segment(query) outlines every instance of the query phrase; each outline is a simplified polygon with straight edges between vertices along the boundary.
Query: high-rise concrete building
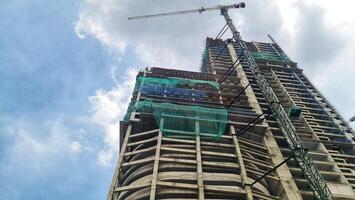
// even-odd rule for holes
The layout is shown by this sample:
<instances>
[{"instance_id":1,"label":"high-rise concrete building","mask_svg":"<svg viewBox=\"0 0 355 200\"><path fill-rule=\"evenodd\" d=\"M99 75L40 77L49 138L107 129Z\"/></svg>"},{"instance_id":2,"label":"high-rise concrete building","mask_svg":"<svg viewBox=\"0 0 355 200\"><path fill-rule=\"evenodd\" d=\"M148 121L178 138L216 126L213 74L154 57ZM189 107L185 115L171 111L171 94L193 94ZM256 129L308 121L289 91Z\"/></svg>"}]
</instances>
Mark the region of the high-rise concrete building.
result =
<instances>
[{"instance_id":1,"label":"high-rise concrete building","mask_svg":"<svg viewBox=\"0 0 355 200\"><path fill-rule=\"evenodd\" d=\"M131 101L124 120L120 124L120 153L107 200L128 199L288 199L314 199L315 192L297 161L292 157L293 153L282 129L282 125L269 110L270 106L255 79L247 60L243 58L243 50L240 45L232 41L214 40L208 38L202 59L201 72L194 72L151 67L139 72ZM268 88L274 92L278 101L271 103L279 104L281 109L287 112L288 116L296 130L297 136L312 159L313 164L326 183L334 199L355 199L355 175L354 134L352 129L328 101L312 84L295 62L291 60L275 41L270 43L246 42L247 47L268 83Z\"/></svg>"}]
</instances>

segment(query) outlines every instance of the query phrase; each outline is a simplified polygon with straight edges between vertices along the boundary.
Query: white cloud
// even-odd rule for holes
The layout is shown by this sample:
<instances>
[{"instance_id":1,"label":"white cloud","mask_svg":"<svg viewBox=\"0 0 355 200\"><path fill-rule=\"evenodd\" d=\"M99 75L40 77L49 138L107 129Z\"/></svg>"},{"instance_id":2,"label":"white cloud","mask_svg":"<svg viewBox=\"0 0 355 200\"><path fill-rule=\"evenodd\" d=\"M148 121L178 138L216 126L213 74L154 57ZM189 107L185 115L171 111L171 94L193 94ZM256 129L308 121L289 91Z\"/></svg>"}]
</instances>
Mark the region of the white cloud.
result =
<instances>
[{"instance_id":1,"label":"white cloud","mask_svg":"<svg viewBox=\"0 0 355 200\"><path fill-rule=\"evenodd\" d=\"M67 128L63 124L61 115L55 121L47 120L41 121L42 128L34 127L32 121L21 119L11 119L8 123L7 134L11 134L14 138L14 144L8 150L6 153L6 162L1 165L0 167L6 166L7 173L17 173L14 171L19 170L25 172L30 171L33 176L43 177L51 171L58 169L55 165L63 159L67 160L70 155L69 148L67 148L70 144L70 140Z\"/></svg>"},{"instance_id":2,"label":"white cloud","mask_svg":"<svg viewBox=\"0 0 355 200\"><path fill-rule=\"evenodd\" d=\"M99 166L111 167L109 166L111 166L111 162L113 157L113 152L115 151L111 149L107 149L105 150L101 150L98 154L97 162Z\"/></svg>"},{"instance_id":3,"label":"white cloud","mask_svg":"<svg viewBox=\"0 0 355 200\"><path fill-rule=\"evenodd\" d=\"M120 84L119 83L117 79L117 65L112 65L110 68L111 78L115 84L116 85Z\"/></svg>"},{"instance_id":4,"label":"white cloud","mask_svg":"<svg viewBox=\"0 0 355 200\"><path fill-rule=\"evenodd\" d=\"M70 146L70 150L74 153L79 153L83 151L82 148L82 147L80 143L81 142L75 141L73 142L71 142Z\"/></svg>"},{"instance_id":5,"label":"white cloud","mask_svg":"<svg viewBox=\"0 0 355 200\"><path fill-rule=\"evenodd\" d=\"M108 48L113 50L118 51L119 54L124 53L125 48L126 44L118 35L113 35L108 32L104 26L105 22L108 19L103 18L105 15L117 11L115 4L112 4L112 1L106 0L102 1L88 0L81 4L81 11L79 14L79 19L77 23L76 21L75 27L75 31L79 38L85 38L85 34L89 33L95 36L99 40Z\"/></svg>"},{"instance_id":6,"label":"white cloud","mask_svg":"<svg viewBox=\"0 0 355 200\"><path fill-rule=\"evenodd\" d=\"M83 2L77 23L75 29L79 37L86 35L95 36L103 45L116 50L118 55L122 55L126 47L132 47L134 51L144 63L150 66L168 66L177 67L181 69L189 69L197 70L199 67L202 47L206 36L210 33L218 32L220 28L224 25L222 18L215 19L211 19L211 16L216 16L219 12L208 13L201 15L192 15L181 17L177 16L173 17L148 20L127 21L127 17L137 15L170 10L187 9L186 4L195 7L199 7L201 2L196 0L190 1L188 3L181 1L176 1L172 3L164 1L146 1L142 0L132 1L125 0L113 1L108 1L88 0Z\"/></svg>"},{"instance_id":7,"label":"white cloud","mask_svg":"<svg viewBox=\"0 0 355 200\"><path fill-rule=\"evenodd\" d=\"M89 98L92 108L92 114L91 118L92 122L101 126L104 130L104 140L106 147L99 152L98 159L98 163L103 166L109 166L112 159L113 154L118 153L119 137L119 121L123 119L123 117L126 112L128 104L130 100L135 81L135 78L137 74L136 70L130 67L122 76L121 80L117 80L117 85L110 90L106 91L101 89L96 91L95 95Z\"/></svg>"}]
</instances>

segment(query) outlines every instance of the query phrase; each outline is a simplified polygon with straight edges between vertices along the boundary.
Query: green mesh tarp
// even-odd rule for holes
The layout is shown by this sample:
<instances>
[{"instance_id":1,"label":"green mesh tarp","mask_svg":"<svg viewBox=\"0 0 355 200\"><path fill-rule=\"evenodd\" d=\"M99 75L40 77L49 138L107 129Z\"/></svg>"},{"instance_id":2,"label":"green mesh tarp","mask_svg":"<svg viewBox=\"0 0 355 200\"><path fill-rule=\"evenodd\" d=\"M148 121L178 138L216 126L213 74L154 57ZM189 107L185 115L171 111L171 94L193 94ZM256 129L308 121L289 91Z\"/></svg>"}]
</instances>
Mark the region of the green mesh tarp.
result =
<instances>
[{"instance_id":1,"label":"green mesh tarp","mask_svg":"<svg viewBox=\"0 0 355 200\"><path fill-rule=\"evenodd\" d=\"M281 56L276 55L270 52L252 52L252 57L253 55L254 59L263 59L267 60L284 61L288 62L291 60L286 56L288 55L282 54L281 55Z\"/></svg>"},{"instance_id":2,"label":"green mesh tarp","mask_svg":"<svg viewBox=\"0 0 355 200\"><path fill-rule=\"evenodd\" d=\"M283 60L286 61L292 61L290 59L286 54L282 53L280 55Z\"/></svg>"},{"instance_id":3,"label":"green mesh tarp","mask_svg":"<svg viewBox=\"0 0 355 200\"><path fill-rule=\"evenodd\" d=\"M135 108L135 101L131 101L128 106L127 111L123 119L124 121L128 121L130 119L132 111L133 112Z\"/></svg>"},{"instance_id":4,"label":"green mesh tarp","mask_svg":"<svg viewBox=\"0 0 355 200\"><path fill-rule=\"evenodd\" d=\"M151 113L153 114L158 126L162 132L166 135L186 135L195 136L201 134L208 136L219 138L224 132L227 124L228 114L226 109L221 109L209 108L198 106L188 106L180 105L169 103L156 103L149 100L139 101L136 107L137 112L147 113Z\"/></svg>"},{"instance_id":5,"label":"green mesh tarp","mask_svg":"<svg viewBox=\"0 0 355 200\"><path fill-rule=\"evenodd\" d=\"M299 117L301 114L301 110L302 112L301 108L300 108L297 106L294 105L290 107L288 113L289 116L292 117Z\"/></svg>"},{"instance_id":6,"label":"green mesh tarp","mask_svg":"<svg viewBox=\"0 0 355 200\"><path fill-rule=\"evenodd\" d=\"M147 77L138 77L136 81L136 89L142 85L142 83L146 84L150 84L164 86L172 87L176 87L179 85L183 86L186 85L190 87L192 87L196 85L197 84L207 84L211 86L213 88L217 90L219 90L219 83L218 83L214 81L196 80L194 79L176 78L167 78Z\"/></svg>"},{"instance_id":7,"label":"green mesh tarp","mask_svg":"<svg viewBox=\"0 0 355 200\"><path fill-rule=\"evenodd\" d=\"M210 85L213 89L219 90L219 83L213 81L197 80L193 79L177 78L168 78L148 77L138 77L136 81L134 91L140 90L143 85L156 85L168 87L188 86L191 87L195 86L197 84L206 84ZM135 105L135 102L131 102L128 107L127 112L123 119L124 121L128 121L130 117L132 112L135 108L134 103Z\"/></svg>"}]
</instances>

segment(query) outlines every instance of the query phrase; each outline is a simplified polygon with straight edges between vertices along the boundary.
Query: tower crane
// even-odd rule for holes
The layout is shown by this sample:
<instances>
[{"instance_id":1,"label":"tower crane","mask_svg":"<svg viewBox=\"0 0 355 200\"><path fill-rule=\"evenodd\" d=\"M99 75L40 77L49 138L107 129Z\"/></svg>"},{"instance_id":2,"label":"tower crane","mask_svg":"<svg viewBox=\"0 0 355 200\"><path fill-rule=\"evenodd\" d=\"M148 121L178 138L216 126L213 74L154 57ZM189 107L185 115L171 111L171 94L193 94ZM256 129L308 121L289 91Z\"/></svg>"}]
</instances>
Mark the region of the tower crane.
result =
<instances>
[{"instance_id":1,"label":"tower crane","mask_svg":"<svg viewBox=\"0 0 355 200\"><path fill-rule=\"evenodd\" d=\"M257 64L249 51L245 42L237 29L234 25L228 13L228 9L244 8L246 3L236 3L238 4L224 5L219 5L211 7L201 7L200 9L196 9L180 11L138 16L127 18L130 20L142 19L175 15L195 13L201 13L208 11L212 11L219 10L221 14L224 18L228 26L232 33L233 38L238 45L242 48L243 55L250 67L254 77L259 87L271 110L273 115L281 129L292 152L295 160L298 164L302 171L302 172L314 194L316 199L321 200L329 200L333 199L333 196L325 181L315 166L313 161L302 144L296 132L296 130L284 109L282 105L280 104L276 95L272 88L270 87Z\"/></svg>"}]
</instances>

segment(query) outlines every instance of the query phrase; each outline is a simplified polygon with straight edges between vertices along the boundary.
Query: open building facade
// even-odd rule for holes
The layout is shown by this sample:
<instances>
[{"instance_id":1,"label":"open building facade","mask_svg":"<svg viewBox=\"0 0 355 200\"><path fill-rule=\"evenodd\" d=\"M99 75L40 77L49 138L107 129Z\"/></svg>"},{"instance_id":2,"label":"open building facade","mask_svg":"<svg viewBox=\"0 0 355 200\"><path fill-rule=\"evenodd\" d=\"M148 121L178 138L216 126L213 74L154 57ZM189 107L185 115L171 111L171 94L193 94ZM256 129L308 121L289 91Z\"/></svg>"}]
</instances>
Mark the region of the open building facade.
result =
<instances>
[{"instance_id":1,"label":"open building facade","mask_svg":"<svg viewBox=\"0 0 355 200\"><path fill-rule=\"evenodd\" d=\"M243 49L233 41L207 38L205 50L202 57L201 72L194 72L151 67L139 72L131 101L124 119L120 124L120 153L107 200L130 199L304 199L314 199L314 190L307 180L297 161L292 157L293 153L288 144L279 123L275 119L264 96L255 80L249 64L243 57ZM312 159L314 165L326 183L334 199L355 199L355 175L354 134L352 129L328 101L312 84L297 66L276 43L247 42L247 47L259 67L269 86L276 95L278 104L286 111L296 130L297 136Z\"/></svg>"}]
</instances>

